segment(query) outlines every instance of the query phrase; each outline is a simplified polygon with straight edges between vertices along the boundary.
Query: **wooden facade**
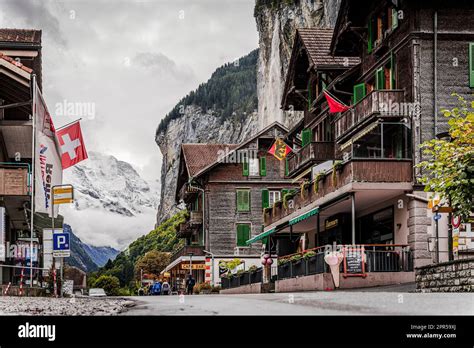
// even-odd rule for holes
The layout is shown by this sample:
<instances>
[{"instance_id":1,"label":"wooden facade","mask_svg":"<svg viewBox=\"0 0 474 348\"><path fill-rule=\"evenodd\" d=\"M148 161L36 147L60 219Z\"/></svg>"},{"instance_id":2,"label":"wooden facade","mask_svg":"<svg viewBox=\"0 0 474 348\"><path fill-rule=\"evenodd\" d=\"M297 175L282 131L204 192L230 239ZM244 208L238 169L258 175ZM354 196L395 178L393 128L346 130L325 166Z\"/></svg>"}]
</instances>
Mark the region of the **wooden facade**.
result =
<instances>
[{"instance_id":1,"label":"wooden facade","mask_svg":"<svg viewBox=\"0 0 474 348\"><path fill-rule=\"evenodd\" d=\"M206 166L192 176L193 181L189 182L189 173L187 173L186 154L182 156L180 167L184 173L181 179L182 187L177 188L177 200L182 199L190 212L190 217L180 230L178 236L186 238L186 243L190 245L199 246L216 255L237 257L254 256L260 255L260 244L248 246L243 242L238 240L238 233L239 225L249 226L248 239L261 233L263 225L263 218L262 213L265 203L264 194L278 193L279 198L282 198L281 191L296 186L285 178L285 161L280 161L268 152L276 137L283 138L288 130L276 123L269 126L247 141L237 146L225 156L214 162ZM239 209L238 194L239 189L248 193L248 209ZM191 224L193 217L202 216L201 223ZM257 161L258 165L257 170L252 171L252 161ZM264 171L262 171L262 162L265 162ZM204 210L202 205L204 200Z\"/></svg>"}]
</instances>

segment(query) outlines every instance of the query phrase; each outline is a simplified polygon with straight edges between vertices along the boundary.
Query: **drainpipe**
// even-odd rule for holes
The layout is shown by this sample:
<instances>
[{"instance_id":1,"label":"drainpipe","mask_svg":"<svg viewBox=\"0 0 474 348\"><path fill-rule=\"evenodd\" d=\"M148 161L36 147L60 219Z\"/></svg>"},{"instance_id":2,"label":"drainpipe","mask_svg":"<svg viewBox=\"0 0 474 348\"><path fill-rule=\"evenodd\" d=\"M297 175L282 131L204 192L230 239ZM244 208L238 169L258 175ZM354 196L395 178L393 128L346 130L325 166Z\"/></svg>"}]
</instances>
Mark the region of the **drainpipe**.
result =
<instances>
[{"instance_id":1,"label":"drainpipe","mask_svg":"<svg viewBox=\"0 0 474 348\"><path fill-rule=\"evenodd\" d=\"M438 71L437 66L438 56L437 58L438 52L438 13L435 9L433 23L434 38L433 53L433 68L434 90L433 94L434 104L434 137L436 137L438 133L438 126L437 122L438 112L438 105L437 101L438 95L438 83L437 85L438 77Z\"/></svg>"},{"instance_id":2,"label":"drainpipe","mask_svg":"<svg viewBox=\"0 0 474 348\"><path fill-rule=\"evenodd\" d=\"M355 245L355 239L356 235L355 230L355 192L351 195L351 214L352 240L352 244Z\"/></svg>"}]
</instances>

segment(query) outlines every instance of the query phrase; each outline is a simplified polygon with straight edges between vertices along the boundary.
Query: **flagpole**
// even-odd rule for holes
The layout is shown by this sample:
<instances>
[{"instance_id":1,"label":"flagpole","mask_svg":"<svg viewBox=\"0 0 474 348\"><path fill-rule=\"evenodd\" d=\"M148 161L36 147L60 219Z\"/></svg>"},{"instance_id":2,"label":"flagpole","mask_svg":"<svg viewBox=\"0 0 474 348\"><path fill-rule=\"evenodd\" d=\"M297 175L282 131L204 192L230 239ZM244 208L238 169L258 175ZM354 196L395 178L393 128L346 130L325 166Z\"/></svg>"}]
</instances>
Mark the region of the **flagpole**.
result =
<instances>
[{"instance_id":1,"label":"flagpole","mask_svg":"<svg viewBox=\"0 0 474 348\"><path fill-rule=\"evenodd\" d=\"M339 103L347 107L350 107L336 97L326 89L324 89L324 93L325 92L332 98Z\"/></svg>"},{"instance_id":2,"label":"flagpole","mask_svg":"<svg viewBox=\"0 0 474 348\"><path fill-rule=\"evenodd\" d=\"M81 118L80 118L76 120L66 124L67 125L64 125L56 129L57 130L59 130L68 126L75 123L80 121L81 120L83 119Z\"/></svg>"},{"instance_id":3,"label":"flagpole","mask_svg":"<svg viewBox=\"0 0 474 348\"><path fill-rule=\"evenodd\" d=\"M30 222L30 288L34 287L33 286L33 236L34 228L34 211L35 189L35 165L36 133L36 102L37 89L36 76L34 73L32 76L32 82L33 86L32 91L33 91L32 104L32 159L31 187L31 200L30 209L31 207ZM36 256L39 258L39 255Z\"/></svg>"}]
</instances>

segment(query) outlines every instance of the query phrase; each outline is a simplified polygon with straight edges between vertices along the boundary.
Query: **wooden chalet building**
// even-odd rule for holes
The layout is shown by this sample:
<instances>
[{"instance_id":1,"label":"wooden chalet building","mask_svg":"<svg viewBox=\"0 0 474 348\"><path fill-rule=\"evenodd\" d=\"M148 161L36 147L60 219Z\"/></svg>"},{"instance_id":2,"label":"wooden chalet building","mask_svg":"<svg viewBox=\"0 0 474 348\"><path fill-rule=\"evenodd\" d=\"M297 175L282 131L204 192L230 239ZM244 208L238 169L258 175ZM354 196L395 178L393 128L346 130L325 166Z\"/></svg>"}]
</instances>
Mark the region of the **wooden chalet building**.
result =
<instances>
[{"instance_id":1,"label":"wooden chalet building","mask_svg":"<svg viewBox=\"0 0 474 348\"><path fill-rule=\"evenodd\" d=\"M0 284L18 284L20 276L21 267L29 264L24 255L14 258L9 252L12 245L29 249L30 241L31 170L32 160L32 74L36 73L40 86L41 84L41 31L35 30L9 29L0 29ZM33 237L35 249L39 248L39 235L35 233ZM25 268L25 279L29 279L29 268ZM39 266L36 261L33 266Z\"/></svg>"},{"instance_id":2,"label":"wooden chalet building","mask_svg":"<svg viewBox=\"0 0 474 348\"><path fill-rule=\"evenodd\" d=\"M185 204L189 213L189 219L179 227L178 237L185 239L185 246L172 256L172 260L165 271L170 273L173 284L178 281L178 287L189 272L189 268L193 267L193 275L197 282L220 283L220 273L226 272L223 263L238 258L243 262L241 267L247 269L253 265L260 265L261 243L247 245L247 240L261 233L263 223L262 210L269 207L282 200L284 194L293 186L285 176L285 161L280 161L268 152L277 137L284 138L288 129L275 122L241 144L183 144L181 148L179 172L176 196L177 202Z\"/></svg>"},{"instance_id":3,"label":"wooden chalet building","mask_svg":"<svg viewBox=\"0 0 474 348\"><path fill-rule=\"evenodd\" d=\"M341 287L358 287L415 281L413 268L448 258L446 213L438 223L439 252L436 252L436 230L432 212L427 207L427 196L419 182L419 172L413 167L423 159L419 144L448 130L441 111L458 103L450 94L456 92L470 100L474 85L474 5L467 1L440 2L384 1L365 1L363 8L358 1L342 0L335 30L301 29L297 31L281 105L286 110L303 111L304 117L288 132L287 141L298 150L287 158L287 176L301 185L289 205L268 208L264 213L264 231L247 242L251 244L265 238L270 241L285 234L294 241L299 239L314 256L308 257L303 268L297 258L278 267L277 291L322 289L330 284L324 276L328 271L323 261L325 245L356 245L364 250L355 273L351 272L348 258L343 261ZM322 89L350 107L346 112L330 113ZM300 254L295 243L287 256L277 253L280 260Z\"/></svg>"}]
</instances>

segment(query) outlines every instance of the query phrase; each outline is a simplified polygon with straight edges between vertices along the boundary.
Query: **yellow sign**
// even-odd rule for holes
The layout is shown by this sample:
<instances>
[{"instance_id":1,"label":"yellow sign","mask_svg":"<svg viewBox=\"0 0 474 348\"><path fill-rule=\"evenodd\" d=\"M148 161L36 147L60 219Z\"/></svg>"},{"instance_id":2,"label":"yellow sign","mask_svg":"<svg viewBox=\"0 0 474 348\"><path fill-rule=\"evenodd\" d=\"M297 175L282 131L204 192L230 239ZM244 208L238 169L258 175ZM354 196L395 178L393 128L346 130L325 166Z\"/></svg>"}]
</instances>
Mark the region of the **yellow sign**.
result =
<instances>
[{"instance_id":1,"label":"yellow sign","mask_svg":"<svg viewBox=\"0 0 474 348\"><path fill-rule=\"evenodd\" d=\"M192 264L192 269L195 270L205 270L206 265L204 264ZM181 265L181 269L190 269L190 265L189 263L185 263Z\"/></svg>"},{"instance_id":2,"label":"yellow sign","mask_svg":"<svg viewBox=\"0 0 474 348\"><path fill-rule=\"evenodd\" d=\"M57 187L53 188L53 200L55 205L60 204L73 203L73 188L72 186L68 187Z\"/></svg>"}]
</instances>

